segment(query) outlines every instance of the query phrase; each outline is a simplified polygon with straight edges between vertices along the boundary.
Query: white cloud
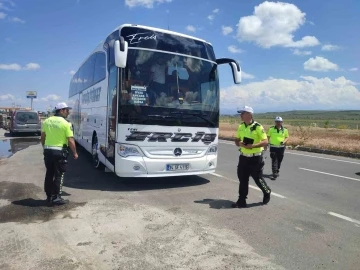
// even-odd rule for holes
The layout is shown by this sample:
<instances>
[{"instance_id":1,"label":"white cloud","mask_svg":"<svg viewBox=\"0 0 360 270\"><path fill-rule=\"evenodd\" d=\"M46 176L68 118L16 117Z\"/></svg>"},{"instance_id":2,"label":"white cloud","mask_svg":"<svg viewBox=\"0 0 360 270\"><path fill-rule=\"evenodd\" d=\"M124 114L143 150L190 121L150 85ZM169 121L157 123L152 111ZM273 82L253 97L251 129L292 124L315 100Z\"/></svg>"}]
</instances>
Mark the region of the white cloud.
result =
<instances>
[{"instance_id":1,"label":"white cloud","mask_svg":"<svg viewBox=\"0 0 360 270\"><path fill-rule=\"evenodd\" d=\"M4 95L0 95L0 101L14 100L14 96L10 94L6 94Z\"/></svg>"},{"instance_id":2,"label":"white cloud","mask_svg":"<svg viewBox=\"0 0 360 270\"><path fill-rule=\"evenodd\" d=\"M76 72L73 70L72 69L69 73L70 75L74 75Z\"/></svg>"},{"instance_id":3,"label":"white cloud","mask_svg":"<svg viewBox=\"0 0 360 270\"><path fill-rule=\"evenodd\" d=\"M242 79L253 79L256 77L253 75L242 71Z\"/></svg>"},{"instance_id":4,"label":"white cloud","mask_svg":"<svg viewBox=\"0 0 360 270\"><path fill-rule=\"evenodd\" d=\"M16 22L21 23L25 23L25 21L17 17L12 17L11 16L10 21L14 22L18 23Z\"/></svg>"},{"instance_id":5,"label":"white cloud","mask_svg":"<svg viewBox=\"0 0 360 270\"><path fill-rule=\"evenodd\" d=\"M125 5L129 7L130 8L136 7L137 6L141 6L147 8L153 8L154 4L157 3L159 4L164 3L169 3L173 1L171 0L125 0Z\"/></svg>"},{"instance_id":6,"label":"white cloud","mask_svg":"<svg viewBox=\"0 0 360 270\"><path fill-rule=\"evenodd\" d=\"M7 3L13 7L15 6L15 3L13 1L9 0L1 0L1 2L6 3Z\"/></svg>"},{"instance_id":7,"label":"white cloud","mask_svg":"<svg viewBox=\"0 0 360 270\"><path fill-rule=\"evenodd\" d=\"M258 82L253 82L243 85L235 85L221 90L221 107L231 111L246 104L253 107L255 111L274 110L282 109L282 110L305 109L339 109L356 108L360 102L360 91L355 87L355 83L342 77L337 78L333 80L327 77L323 78L309 77L302 77L298 80L277 79L273 78Z\"/></svg>"},{"instance_id":8,"label":"white cloud","mask_svg":"<svg viewBox=\"0 0 360 270\"><path fill-rule=\"evenodd\" d=\"M16 63L12 63L14 64L0 64L0 70L11 70L15 71L26 70L36 70L40 68L40 65L36 63L29 63L24 67L20 67L22 66Z\"/></svg>"},{"instance_id":9,"label":"white cloud","mask_svg":"<svg viewBox=\"0 0 360 270\"><path fill-rule=\"evenodd\" d=\"M326 44L328 45L323 45L321 49L323 51L333 51L338 50L342 47L336 45Z\"/></svg>"},{"instance_id":10,"label":"white cloud","mask_svg":"<svg viewBox=\"0 0 360 270\"><path fill-rule=\"evenodd\" d=\"M305 22L305 15L298 7L293 4L278 2L270 2L266 1L255 7L253 15L240 18L238 25L237 35L240 41L250 41L254 42L259 46L266 48L277 46L298 48L316 46L320 44L317 38L313 36L305 36L300 40L294 41L294 32L300 28Z\"/></svg>"},{"instance_id":11,"label":"white cloud","mask_svg":"<svg viewBox=\"0 0 360 270\"><path fill-rule=\"evenodd\" d=\"M14 41L10 38L5 38L5 41L7 42L11 42Z\"/></svg>"},{"instance_id":12,"label":"white cloud","mask_svg":"<svg viewBox=\"0 0 360 270\"><path fill-rule=\"evenodd\" d=\"M230 45L229 47L228 45L228 51L232 53L242 53L243 51L243 50L234 45Z\"/></svg>"},{"instance_id":13,"label":"white cloud","mask_svg":"<svg viewBox=\"0 0 360 270\"><path fill-rule=\"evenodd\" d=\"M194 26L190 25L188 25L187 27L186 25L186 30L190 32L196 32L196 28Z\"/></svg>"},{"instance_id":14,"label":"white cloud","mask_svg":"<svg viewBox=\"0 0 360 270\"><path fill-rule=\"evenodd\" d=\"M8 21L18 23L25 23L25 21L17 17L10 17L6 14L4 12L0 12L0 19L5 19L7 16L8 20ZM13 2L9 0L0 0L0 10L11 11L13 10L9 8L4 4L6 3L11 6L13 7L15 6L14 2Z\"/></svg>"},{"instance_id":15,"label":"white cloud","mask_svg":"<svg viewBox=\"0 0 360 270\"><path fill-rule=\"evenodd\" d=\"M4 5L5 4L0 2L0 9L8 11L10 11L10 9Z\"/></svg>"},{"instance_id":16,"label":"white cloud","mask_svg":"<svg viewBox=\"0 0 360 270\"><path fill-rule=\"evenodd\" d=\"M36 63L29 63L22 69L27 70L35 70L40 69L40 65Z\"/></svg>"},{"instance_id":17,"label":"white cloud","mask_svg":"<svg viewBox=\"0 0 360 270\"><path fill-rule=\"evenodd\" d=\"M354 68L350 68L349 71L358 71L358 68L356 67Z\"/></svg>"},{"instance_id":18,"label":"white cloud","mask_svg":"<svg viewBox=\"0 0 360 270\"><path fill-rule=\"evenodd\" d=\"M340 68L336 64L331 62L327 59L319 56L314 57L316 58L311 58L305 62L304 63L303 65L305 70L316 71L324 71L337 70Z\"/></svg>"},{"instance_id":19,"label":"white cloud","mask_svg":"<svg viewBox=\"0 0 360 270\"><path fill-rule=\"evenodd\" d=\"M294 49L293 52L293 54L298 55L310 55L313 53L310 51L302 51L298 49Z\"/></svg>"},{"instance_id":20,"label":"white cloud","mask_svg":"<svg viewBox=\"0 0 360 270\"><path fill-rule=\"evenodd\" d=\"M12 70L17 71L21 70L21 66L18 64L15 63L11 64L0 64L0 70Z\"/></svg>"},{"instance_id":21,"label":"white cloud","mask_svg":"<svg viewBox=\"0 0 360 270\"><path fill-rule=\"evenodd\" d=\"M233 32L233 28L230 26L222 26L222 32L224 36L225 34L225 36Z\"/></svg>"},{"instance_id":22,"label":"white cloud","mask_svg":"<svg viewBox=\"0 0 360 270\"><path fill-rule=\"evenodd\" d=\"M219 12L219 9L217 8L213 10L212 13L213 14L211 14L206 18L211 21L215 18L215 17L214 13L215 14Z\"/></svg>"},{"instance_id":23,"label":"white cloud","mask_svg":"<svg viewBox=\"0 0 360 270\"><path fill-rule=\"evenodd\" d=\"M51 94L43 98L40 98L39 101L46 102L57 101L61 99L61 97L55 94Z\"/></svg>"}]
</instances>

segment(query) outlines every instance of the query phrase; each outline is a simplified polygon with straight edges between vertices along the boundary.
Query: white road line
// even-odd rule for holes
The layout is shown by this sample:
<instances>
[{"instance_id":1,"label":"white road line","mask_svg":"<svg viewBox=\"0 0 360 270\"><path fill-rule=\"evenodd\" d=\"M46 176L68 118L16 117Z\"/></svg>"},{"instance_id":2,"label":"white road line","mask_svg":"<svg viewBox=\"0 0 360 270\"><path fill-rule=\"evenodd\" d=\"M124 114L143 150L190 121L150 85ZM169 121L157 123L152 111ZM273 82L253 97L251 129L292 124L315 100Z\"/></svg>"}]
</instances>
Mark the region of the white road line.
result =
<instances>
[{"instance_id":1,"label":"white road line","mask_svg":"<svg viewBox=\"0 0 360 270\"><path fill-rule=\"evenodd\" d=\"M303 168L299 168L299 169L313 172L327 175L338 177L351 180L358 181L360 182L360 179L353 178L339 175L328 173L314 170Z\"/></svg>"},{"instance_id":2,"label":"white road line","mask_svg":"<svg viewBox=\"0 0 360 270\"><path fill-rule=\"evenodd\" d=\"M345 160L335 159L322 157L309 155L297 153L291 152L287 151L289 152L285 152L289 154L290 154L303 156L317 158L322 159L335 161L349 163L356 164L360 165L360 163L358 162L349 161Z\"/></svg>"},{"instance_id":3,"label":"white road line","mask_svg":"<svg viewBox=\"0 0 360 270\"><path fill-rule=\"evenodd\" d=\"M286 197L282 195L272 192L271 191L271 195L273 195L280 198L285 199ZM255 186L251 185L249 185L249 187L254 189L257 190L261 191L261 189Z\"/></svg>"},{"instance_id":4,"label":"white road line","mask_svg":"<svg viewBox=\"0 0 360 270\"><path fill-rule=\"evenodd\" d=\"M328 214L329 214L336 217L352 222L356 224L360 225L360 221L344 216L343 215L332 212L328 212Z\"/></svg>"},{"instance_id":5,"label":"white road line","mask_svg":"<svg viewBox=\"0 0 360 270\"><path fill-rule=\"evenodd\" d=\"M232 182L239 183L239 181L237 180L232 179L215 173L209 173L216 176L222 178L226 179ZM271 191L271 195L273 195L280 198L285 199L286 197L282 195L272 192ZM261 189L255 186L251 185L249 185L250 188L261 191Z\"/></svg>"},{"instance_id":6,"label":"white road line","mask_svg":"<svg viewBox=\"0 0 360 270\"><path fill-rule=\"evenodd\" d=\"M360 163L358 162L351 161L338 159L329 158L317 156L310 155L298 153L288 151L285 153L289 154L303 156L322 159L328 160L341 162L355 164L360 165ZM235 145L235 143L230 141L219 140L219 144L220 143L231 145Z\"/></svg>"}]
</instances>

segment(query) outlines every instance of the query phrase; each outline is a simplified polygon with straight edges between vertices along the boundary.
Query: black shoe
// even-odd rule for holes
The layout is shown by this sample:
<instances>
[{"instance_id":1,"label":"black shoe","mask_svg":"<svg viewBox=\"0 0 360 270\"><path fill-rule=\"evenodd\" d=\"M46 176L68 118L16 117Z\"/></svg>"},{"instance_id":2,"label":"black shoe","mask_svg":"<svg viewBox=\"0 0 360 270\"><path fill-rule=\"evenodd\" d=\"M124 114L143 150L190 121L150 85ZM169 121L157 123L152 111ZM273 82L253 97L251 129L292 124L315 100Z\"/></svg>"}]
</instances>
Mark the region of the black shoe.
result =
<instances>
[{"instance_id":1,"label":"black shoe","mask_svg":"<svg viewBox=\"0 0 360 270\"><path fill-rule=\"evenodd\" d=\"M263 204L267 204L270 200L271 189L270 191L269 189L269 193L265 193L263 199Z\"/></svg>"},{"instance_id":2,"label":"black shoe","mask_svg":"<svg viewBox=\"0 0 360 270\"><path fill-rule=\"evenodd\" d=\"M68 203L69 202L68 200L64 200L60 195L56 195L58 196L53 197L51 201L51 204L54 205L63 205Z\"/></svg>"},{"instance_id":3,"label":"black shoe","mask_svg":"<svg viewBox=\"0 0 360 270\"><path fill-rule=\"evenodd\" d=\"M237 202L232 204L232 208L246 208L247 206L246 200L240 200L240 198Z\"/></svg>"},{"instance_id":4,"label":"black shoe","mask_svg":"<svg viewBox=\"0 0 360 270\"><path fill-rule=\"evenodd\" d=\"M61 196L69 196L72 195L64 191L62 191L61 194Z\"/></svg>"}]
</instances>

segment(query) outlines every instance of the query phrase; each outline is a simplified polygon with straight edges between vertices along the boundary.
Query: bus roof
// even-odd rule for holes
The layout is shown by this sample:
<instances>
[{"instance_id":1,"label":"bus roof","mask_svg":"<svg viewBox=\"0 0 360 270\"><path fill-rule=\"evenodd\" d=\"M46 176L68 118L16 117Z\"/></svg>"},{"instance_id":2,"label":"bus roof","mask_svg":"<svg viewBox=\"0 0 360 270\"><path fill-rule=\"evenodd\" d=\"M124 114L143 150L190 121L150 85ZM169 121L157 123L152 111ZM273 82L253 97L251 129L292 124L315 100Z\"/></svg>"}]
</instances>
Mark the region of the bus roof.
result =
<instances>
[{"instance_id":1,"label":"bus roof","mask_svg":"<svg viewBox=\"0 0 360 270\"><path fill-rule=\"evenodd\" d=\"M154 31L162 32L168 34L175 35L179 36L196 40L207 43L207 44L211 45L212 44L202 39L192 36L164 29L147 26L135 24L122 24L113 30L112 33L117 30L121 31L121 28L126 27L135 27L149 30ZM110 34L111 36L111 33Z\"/></svg>"}]
</instances>

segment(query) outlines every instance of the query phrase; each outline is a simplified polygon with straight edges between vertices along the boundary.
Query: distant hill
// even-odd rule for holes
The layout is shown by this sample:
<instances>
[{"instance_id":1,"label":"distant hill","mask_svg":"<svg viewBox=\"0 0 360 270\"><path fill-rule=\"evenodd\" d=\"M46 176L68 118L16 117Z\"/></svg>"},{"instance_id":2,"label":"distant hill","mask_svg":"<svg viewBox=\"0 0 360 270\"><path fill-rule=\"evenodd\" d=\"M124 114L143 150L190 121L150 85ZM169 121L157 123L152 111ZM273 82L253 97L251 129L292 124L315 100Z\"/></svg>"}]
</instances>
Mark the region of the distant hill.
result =
<instances>
[{"instance_id":1,"label":"distant hill","mask_svg":"<svg viewBox=\"0 0 360 270\"><path fill-rule=\"evenodd\" d=\"M291 119L295 120L298 119L304 120L308 119L315 120L351 120L360 121L360 110L349 110L335 111L313 110L293 110L295 111L275 112L271 112L254 114L254 118L261 119L273 119L277 116L280 116L285 119ZM222 115L225 116L225 114Z\"/></svg>"}]
</instances>

